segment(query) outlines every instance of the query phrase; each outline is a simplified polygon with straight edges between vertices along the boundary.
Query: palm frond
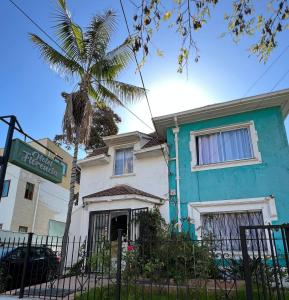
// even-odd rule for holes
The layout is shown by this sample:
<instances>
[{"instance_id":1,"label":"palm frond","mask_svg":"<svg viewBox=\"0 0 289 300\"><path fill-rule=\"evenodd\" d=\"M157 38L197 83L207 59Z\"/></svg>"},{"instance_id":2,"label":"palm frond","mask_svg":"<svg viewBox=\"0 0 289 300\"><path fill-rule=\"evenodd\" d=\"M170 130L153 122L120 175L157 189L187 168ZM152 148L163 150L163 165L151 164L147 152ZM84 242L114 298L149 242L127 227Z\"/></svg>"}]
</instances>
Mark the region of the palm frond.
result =
<instances>
[{"instance_id":1,"label":"palm frond","mask_svg":"<svg viewBox=\"0 0 289 300\"><path fill-rule=\"evenodd\" d=\"M90 70L87 72L90 74L96 79L99 80L105 79L106 80L112 80L118 76L119 74L123 69L123 65L121 64L112 64L112 62L107 60L102 60L98 62L91 66Z\"/></svg>"},{"instance_id":2,"label":"palm frond","mask_svg":"<svg viewBox=\"0 0 289 300\"><path fill-rule=\"evenodd\" d=\"M84 70L83 69L77 62L69 58L68 58L59 52L51 46L45 42L38 36L35 34L31 34L30 32L29 36L32 42L37 46L40 51L40 52L44 59L48 61L48 63L54 67L58 72L67 74L72 75L76 73L82 74Z\"/></svg>"},{"instance_id":3,"label":"palm frond","mask_svg":"<svg viewBox=\"0 0 289 300\"><path fill-rule=\"evenodd\" d=\"M62 47L70 58L76 60L80 61L84 59L85 55L85 45L84 41L83 34L81 27L72 21L69 11L67 9L65 0L58 0L59 6L56 16L57 23L55 26L56 30L56 34Z\"/></svg>"},{"instance_id":4,"label":"palm frond","mask_svg":"<svg viewBox=\"0 0 289 300\"><path fill-rule=\"evenodd\" d=\"M89 60L96 62L103 58L105 54L106 50L111 38L112 33L115 29L116 23L116 14L111 10L107 10L104 14L93 17L91 22L85 34L86 46L86 50Z\"/></svg>"},{"instance_id":5,"label":"palm frond","mask_svg":"<svg viewBox=\"0 0 289 300\"><path fill-rule=\"evenodd\" d=\"M111 91L106 87L100 83L98 83L98 85L96 89L94 90L97 90L100 96L101 101L108 104L109 105L118 105L123 106L123 104L121 100Z\"/></svg>"},{"instance_id":6,"label":"palm frond","mask_svg":"<svg viewBox=\"0 0 289 300\"><path fill-rule=\"evenodd\" d=\"M131 42L129 39L127 39L120 45L114 49L110 51L104 56L104 60L107 60L114 64L122 65L122 68L125 68L131 60L133 58L133 54Z\"/></svg>"},{"instance_id":7,"label":"palm frond","mask_svg":"<svg viewBox=\"0 0 289 300\"><path fill-rule=\"evenodd\" d=\"M106 81L101 81L101 85L105 86L120 102L125 103L134 103L140 100L141 100L141 98L145 96L145 91L143 88L133 85L114 80L108 80Z\"/></svg>"}]
</instances>

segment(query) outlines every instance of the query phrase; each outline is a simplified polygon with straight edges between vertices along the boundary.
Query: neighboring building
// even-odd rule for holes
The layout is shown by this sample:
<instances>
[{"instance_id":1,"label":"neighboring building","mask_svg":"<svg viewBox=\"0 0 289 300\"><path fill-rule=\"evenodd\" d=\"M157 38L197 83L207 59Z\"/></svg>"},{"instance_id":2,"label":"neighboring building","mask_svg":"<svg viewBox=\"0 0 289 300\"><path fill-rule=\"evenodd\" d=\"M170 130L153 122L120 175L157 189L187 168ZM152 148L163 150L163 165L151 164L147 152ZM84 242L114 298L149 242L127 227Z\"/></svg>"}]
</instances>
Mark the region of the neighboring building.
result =
<instances>
[{"instance_id":1,"label":"neighboring building","mask_svg":"<svg viewBox=\"0 0 289 300\"><path fill-rule=\"evenodd\" d=\"M168 220L168 177L166 161L163 155L166 150L165 144L158 141L155 136L142 133L137 131L128 133L105 137L104 140L106 147L97 149L91 152L85 159L78 161L81 171L80 194L78 206L74 207L70 230L70 234L85 237L90 231L90 240L96 239L102 235L112 240L116 240L117 229L122 228L123 232L130 236L137 233L130 227L133 218L140 211L158 206L163 216Z\"/></svg>"},{"instance_id":2,"label":"neighboring building","mask_svg":"<svg viewBox=\"0 0 289 300\"><path fill-rule=\"evenodd\" d=\"M2 196L0 203L0 229L18 232L33 232L40 235L49 235L58 236L63 234L64 224L66 217L69 195L69 183L71 174L72 158L70 154L56 145L48 138L39 140L40 143L58 155L55 159L60 162L63 168L62 183L56 184L30 172L10 163L8 163ZM30 145L48 156L53 157L50 152L34 142L31 142Z\"/></svg>"},{"instance_id":3,"label":"neighboring building","mask_svg":"<svg viewBox=\"0 0 289 300\"><path fill-rule=\"evenodd\" d=\"M284 123L289 111L289 90L271 93L207 106L182 112L154 118L157 131L167 141L169 152L169 172L170 212L171 220L175 220L185 230L191 229L198 238L205 234L211 233L216 236L228 237L237 237L240 225L251 225L275 223L289 223L289 148Z\"/></svg>"}]
</instances>

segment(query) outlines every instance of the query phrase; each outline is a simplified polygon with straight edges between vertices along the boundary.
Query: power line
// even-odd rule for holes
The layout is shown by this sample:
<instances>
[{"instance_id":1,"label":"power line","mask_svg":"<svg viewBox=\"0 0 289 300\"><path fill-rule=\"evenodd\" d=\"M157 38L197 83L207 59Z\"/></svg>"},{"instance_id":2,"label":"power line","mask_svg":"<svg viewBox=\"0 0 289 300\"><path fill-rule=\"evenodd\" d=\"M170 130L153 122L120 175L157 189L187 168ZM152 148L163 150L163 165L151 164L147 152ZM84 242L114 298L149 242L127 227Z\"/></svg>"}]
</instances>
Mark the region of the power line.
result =
<instances>
[{"instance_id":1,"label":"power line","mask_svg":"<svg viewBox=\"0 0 289 300\"><path fill-rule=\"evenodd\" d=\"M271 92L275 90L275 89L285 78L289 73L289 68L281 77L276 83L271 90Z\"/></svg>"},{"instance_id":2,"label":"power line","mask_svg":"<svg viewBox=\"0 0 289 300\"><path fill-rule=\"evenodd\" d=\"M34 25L51 41L60 49L64 52L67 57L69 57L69 56L63 47L52 37L35 21L18 5L12 0L7 0L21 13ZM125 105L122 103L121 102L121 106L125 109L141 122L147 127L151 130L155 130L131 110Z\"/></svg>"},{"instance_id":3,"label":"power line","mask_svg":"<svg viewBox=\"0 0 289 300\"><path fill-rule=\"evenodd\" d=\"M161 145L159 137L155 124L154 124L152 112L150 104L146 90L143 77L137 57L135 52L133 48L132 52L133 51L134 58L136 63L138 72L140 77L142 86L144 90L146 100L149 110L152 121L155 131L158 143L161 148L163 156L168 167L168 162L166 156L164 152L163 146ZM130 40L132 38L129 27L127 19L123 5L122 0L118 0L120 1L121 8L125 22L126 26L129 36Z\"/></svg>"},{"instance_id":4,"label":"power line","mask_svg":"<svg viewBox=\"0 0 289 300\"><path fill-rule=\"evenodd\" d=\"M283 50L275 59L267 68L253 83L247 90L244 94L243 97L245 97L253 87L255 87L258 82L264 77L273 66L286 52L289 48L289 45L287 45ZM275 87L274 85L274 87L273 90Z\"/></svg>"}]
</instances>

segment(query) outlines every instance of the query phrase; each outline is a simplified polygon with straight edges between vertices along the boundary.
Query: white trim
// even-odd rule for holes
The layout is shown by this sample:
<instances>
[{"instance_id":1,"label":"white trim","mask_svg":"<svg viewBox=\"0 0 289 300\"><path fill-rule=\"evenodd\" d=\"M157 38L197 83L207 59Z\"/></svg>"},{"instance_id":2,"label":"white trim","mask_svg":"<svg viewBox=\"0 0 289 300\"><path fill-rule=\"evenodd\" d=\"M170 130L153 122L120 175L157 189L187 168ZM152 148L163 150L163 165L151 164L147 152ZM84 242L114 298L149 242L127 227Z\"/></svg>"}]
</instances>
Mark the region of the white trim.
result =
<instances>
[{"instance_id":1,"label":"white trim","mask_svg":"<svg viewBox=\"0 0 289 300\"><path fill-rule=\"evenodd\" d=\"M230 167L258 164L262 163L261 153L258 149L258 137L257 132L255 128L254 121L232 124L218 127L208 128L202 130L190 131L190 140L191 162L191 172L198 171L216 169ZM201 135L210 134L218 132L230 131L231 130L240 129L243 128L247 128L249 129L253 151L253 158L249 159L244 159L231 161L227 161L218 163L203 165L197 165L197 155L196 142L196 138Z\"/></svg>"},{"instance_id":2,"label":"white trim","mask_svg":"<svg viewBox=\"0 0 289 300\"><path fill-rule=\"evenodd\" d=\"M272 107L280 107L284 118L285 119L289 113L289 89L286 89L275 92L267 93L249 97L234 100L230 101L213 104L198 108L180 112L157 117L153 118L153 121L158 132L162 137L166 137L166 128L175 126L174 118L177 117L179 124L185 124L192 123L203 120L213 119L226 116L230 116L235 114L267 108Z\"/></svg>"},{"instance_id":3,"label":"white trim","mask_svg":"<svg viewBox=\"0 0 289 300\"><path fill-rule=\"evenodd\" d=\"M115 175L110 176L111 179L119 178L126 177L136 176L136 174L134 173L123 173L125 174Z\"/></svg>"},{"instance_id":4,"label":"white trim","mask_svg":"<svg viewBox=\"0 0 289 300\"><path fill-rule=\"evenodd\" d=\"M177 208L178 220L177 225L178 223L178 229L180 233L182 229L181 213L180 200L181 202L180 184L179 165L179 140L178 136L179 132L179 128L177 124L177 119L175 119L176 127L173 128L174 137L175 147L175 154L176 174L175 178L176 182L177 194Z\"/></svg>"},{"instance_id":5,"label":"white trim","mask_svg":"<svg viewBox=\"0 0 289 300\"><path fill-rule=\"evenodd\" d=\"M271 224L271 222L277 220L277 212L274 198L270 196L269 197L251 198L242 199L220 200L216 201L194 202L190 202L188 205L188 213L190 218L195 226L195 231L198 238L201 238L201 215L208 213L234 212L255 211L262 211L263 216L264 224Z\"/></svg>"},{"instance_id":6,"label":"white trim","mask_svg":"<svg viewBox=\"0 0 289 300\"><path fill-rule=\"evenodd\" d=\"M97 162L106 164L109 163L110 159L110 157L108 155L104 154L99 154L101 155L94 156L80 160L76 163L81 167L82 166L86 166L88 164L91 166L93 166L93 164L90 164L88 163L99 161Z\"/></svg>"}]
</instances>

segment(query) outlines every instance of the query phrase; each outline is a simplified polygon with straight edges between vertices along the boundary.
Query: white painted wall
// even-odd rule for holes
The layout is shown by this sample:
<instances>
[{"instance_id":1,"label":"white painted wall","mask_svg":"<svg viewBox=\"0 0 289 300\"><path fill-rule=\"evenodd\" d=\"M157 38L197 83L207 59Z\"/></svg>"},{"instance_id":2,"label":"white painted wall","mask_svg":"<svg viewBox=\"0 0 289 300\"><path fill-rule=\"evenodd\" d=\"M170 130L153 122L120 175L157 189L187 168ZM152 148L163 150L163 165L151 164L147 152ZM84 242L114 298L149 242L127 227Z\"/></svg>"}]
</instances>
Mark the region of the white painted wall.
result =
<instances>
[{"instance_id":1,"label":"white painted wall","mask_svg":"<svg viewBox=\"0 0 289 300\"><path fill-rule=\"evenodd\" d=\"M9 163L6 173L5 179L11 179L8 197L1 198L0 207L0 223L3 223L3 230L18 231L19 226L28 226L28 232L32 230L33 217L35 212L39 186L40 186L38 207L37 208L34 233L42 235L48 235L48 224L50 219L58 221L65 222L67 212L69 196L69 190L29 172ZM35 184L33 199L31 201L24 198L26 183L29 182Z\"/></svg>"},{"instance_id":2,"label":"white painted wall","mask_svg":"<svg viewBox=\"0 0 289 300\"><path fill-rule=\"evenodd\" d=\"M125 146L123 145L113 147L110 147L108 153L110 156L109 163L95 166L82 167L81 172L80 192L79 205L74 208L70 230L71 235L77 235L86 236L88 232L89 211L116 209L150 207L154 205L134 200L122 201L118 203L115 201L90 204L84 208L82 206L82 197L106 189L113 187L120 184L125 184L168 200L168 172L166 163L161 152L158 152L157 156L138 158L134 156L133 169L134 173L129 175L119 176L113 176L114 164L114 150ZM168 201L166 201L160 208L163 217L168 221L169 219L169 214ZM128 147L132 146L138 151L141 141L133 145L132 144L124 145Z\"/></svg>"},{"instance_id":3,"label":"white painted wall","mask_svg":"<svg viewBox=\"0 0 289 300\"><path fill-rule=\"evenodd\" d=\"M16 166L9 163L7 169L6 173L5 180L10 180L10 185L9 190L8 197L2 197L0 203L0 224L3 224L2 230L10 230L12 219L15 202L18 185L20 173L20 168Z\"/></svg>"}]
</instances>

